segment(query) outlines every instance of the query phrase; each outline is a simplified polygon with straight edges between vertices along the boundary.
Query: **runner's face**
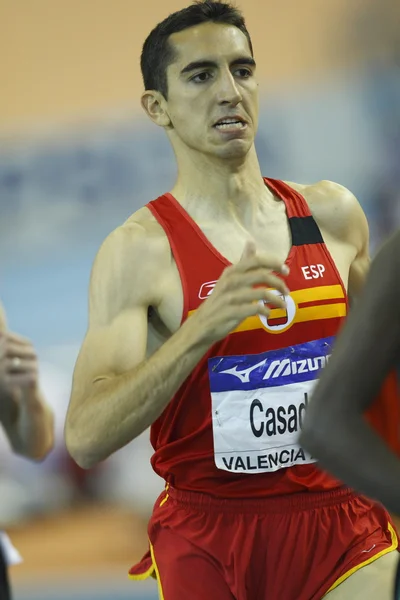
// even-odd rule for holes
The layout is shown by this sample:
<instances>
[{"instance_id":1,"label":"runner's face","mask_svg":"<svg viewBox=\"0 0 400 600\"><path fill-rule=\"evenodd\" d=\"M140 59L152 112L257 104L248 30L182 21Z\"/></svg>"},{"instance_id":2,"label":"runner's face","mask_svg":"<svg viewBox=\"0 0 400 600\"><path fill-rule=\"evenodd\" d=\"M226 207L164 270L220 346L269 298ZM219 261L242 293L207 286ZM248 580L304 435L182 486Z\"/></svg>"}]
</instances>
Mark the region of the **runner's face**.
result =
<instances>
[{"instance_id":1,"label":"runner's face","mask_svg":"<svg viewBox=\"0 0 400 600\"><path fill-rule=\"evenodd\" d=\"M192 150L207 154L229 159L245 156L253 145L258 123L258 85L255 74L255 65L246 36L236 27L222 24L208 23L187 29L171 36L170 41L176 52L176 60L167 68L168 94L166 108L170 121L170 137L176 152Z\"/></svg>"}]
</instances>

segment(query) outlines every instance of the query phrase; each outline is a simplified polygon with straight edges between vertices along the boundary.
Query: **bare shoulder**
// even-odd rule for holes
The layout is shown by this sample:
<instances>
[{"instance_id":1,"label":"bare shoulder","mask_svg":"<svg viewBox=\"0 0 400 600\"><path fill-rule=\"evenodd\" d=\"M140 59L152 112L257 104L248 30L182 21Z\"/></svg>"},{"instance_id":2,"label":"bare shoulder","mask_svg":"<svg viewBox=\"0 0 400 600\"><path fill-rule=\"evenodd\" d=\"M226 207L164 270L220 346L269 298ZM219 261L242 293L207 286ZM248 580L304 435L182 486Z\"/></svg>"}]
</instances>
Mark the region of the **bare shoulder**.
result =
<instances>
[{"instance_id":1,"label":"bare shoulder","mask_svg":"<svg viewBox=\"0 0 400 600\"><path fill-rule=\"evenodd\" d=\"M172 255L168 240L163 229L147 208L143 207L135 213L124 223L111 232L103 242L95 258L91 274L90 289L90 300L91 314L95 314L102 320L109 321L109 315L101 315L97 300L104 307L114 307L116 313L129 307L129 303L155 305L161 300L162 292L162 279L169 271L172 261Z\"/></svg>"},{"instance_id":2,"label":"bare shoulder","mask_svg":"<svg viewBox=\"0 0 400 600\"><path fill-rule=\"evenodd\" d=\"M302 184L287 182L289 186L303 195L316 221L323 232L331 237L344 243L351 242L361 249L368 241L368 223L361 205L353 193L347 188L337 183L326 180L311 184Z\"/></svg>"},{"instance_id":3,"label":"bare shoulder","mask_svg":"<svg viewBox=\"0 0 400 600\"><path fill-rule=\"evenodd\" d=\"M143 207L128 218L125 222L110 233L102 244L96 257L95 265L100 261L107 263L114 261L113 267L118 271L130 266L132 260L140 256L141 260L139 267L151 268L156 266L154 259L163 259L169 247L168 240L163 229L156 220L147 208Z\"/></svg>"}]
</instances>

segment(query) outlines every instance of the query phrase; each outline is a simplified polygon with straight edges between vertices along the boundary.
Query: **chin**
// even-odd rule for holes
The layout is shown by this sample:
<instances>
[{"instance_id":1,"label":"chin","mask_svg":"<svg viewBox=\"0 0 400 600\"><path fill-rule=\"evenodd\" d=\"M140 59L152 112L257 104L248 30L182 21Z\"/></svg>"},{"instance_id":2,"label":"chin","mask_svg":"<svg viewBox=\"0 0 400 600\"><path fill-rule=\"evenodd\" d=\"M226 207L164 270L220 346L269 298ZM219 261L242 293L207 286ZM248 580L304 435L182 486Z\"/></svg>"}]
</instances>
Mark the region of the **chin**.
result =
<instances>
[{"instance_id":1,"label":"chin","mask_svg":"<svg viewBox=\"0 0 400 600\"><path fill-rule=\"evenodd\" d=\"M225 145L224 147L220 147L217 151L212 154L222 159L230 160L236 160L245 159L252 148L252 144L247 141L241 140L236 140Z\"/></svg>"}]
</instances>

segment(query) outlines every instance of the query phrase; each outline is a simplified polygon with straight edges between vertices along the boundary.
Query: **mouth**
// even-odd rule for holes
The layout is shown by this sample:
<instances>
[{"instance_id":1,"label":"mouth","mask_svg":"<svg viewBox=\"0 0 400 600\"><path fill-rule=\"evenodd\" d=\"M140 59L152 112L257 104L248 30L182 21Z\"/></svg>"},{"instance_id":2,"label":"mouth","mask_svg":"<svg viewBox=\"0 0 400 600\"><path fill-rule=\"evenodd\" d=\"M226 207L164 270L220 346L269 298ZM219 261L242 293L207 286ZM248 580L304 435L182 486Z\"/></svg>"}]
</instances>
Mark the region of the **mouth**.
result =
<instances>
[{"instance_id":1,"label":"mouth","mask_svg":"<svg viewBox=\"0 0 400 600\"><path fill-rule=\"evenodd\" d=\"M247 123L242 117L238 116L234 116L232 117L222 118L217 121L213 126L214 128L222 131L227 130L231 131L240 130L244 129L247 125Z\"/></svg>"}]
</instances>

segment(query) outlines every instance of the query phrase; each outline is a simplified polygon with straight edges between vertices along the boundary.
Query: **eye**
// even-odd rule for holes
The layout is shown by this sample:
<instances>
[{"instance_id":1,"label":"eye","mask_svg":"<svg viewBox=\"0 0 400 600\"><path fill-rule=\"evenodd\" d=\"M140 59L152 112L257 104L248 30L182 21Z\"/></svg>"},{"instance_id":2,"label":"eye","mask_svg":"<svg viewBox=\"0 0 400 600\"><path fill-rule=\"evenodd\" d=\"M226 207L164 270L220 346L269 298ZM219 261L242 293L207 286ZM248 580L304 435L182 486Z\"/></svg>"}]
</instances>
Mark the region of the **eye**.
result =
<instances>
[{"instance_id":1,"label":"eye","mask_svg":"<svg viewBox=\"0 0 400 600\"><path fill-rule=\"evenodd\" d=\"M195 83L203 83L207 81L211 78L211 74L208 72L202 72L192 77L190 80L191 81Z\"/></svg>"},{"instance_id":2,"label":"eye","mask_svg":"<svg viewBox=\"0 0 400 600\"><path fill-rule=\"evenodd\" d=\"M253 73L252 72L252 71L246 68L240 68L235 71L235 75L236 74L240 77L245 79L251 77Z\"/></svg>"}]
</instances>

